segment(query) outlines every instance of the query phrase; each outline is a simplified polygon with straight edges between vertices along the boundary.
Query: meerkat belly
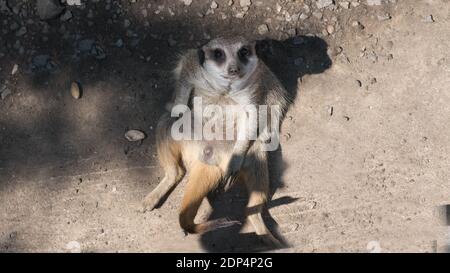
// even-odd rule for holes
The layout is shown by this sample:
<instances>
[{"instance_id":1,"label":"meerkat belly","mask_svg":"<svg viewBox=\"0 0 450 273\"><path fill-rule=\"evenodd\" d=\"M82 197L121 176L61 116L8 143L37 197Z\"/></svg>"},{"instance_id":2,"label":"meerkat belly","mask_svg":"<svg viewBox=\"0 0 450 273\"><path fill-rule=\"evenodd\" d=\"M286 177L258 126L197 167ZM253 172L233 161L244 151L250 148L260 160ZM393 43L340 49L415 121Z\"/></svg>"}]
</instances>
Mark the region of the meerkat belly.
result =
<instances>
[{"instance_id":1,"label":"meerkat belly","mask_svg":"<svg viewBox=\"0 0 450 273\"><path fill-rule=\"evenodd\" d=\"M193 104L194 113L197 110L202 111L202 121L204 133L212 133L213 137L204 135L205 140L212 141L210 140L219 141L222 145L228 142L233 143L237 138L238 121L245 114L244 107L231 98L226 94L222 95L218 94L212 94L209 92L201 91L197 93L202 94L201 99L202 99L201 104ZM202 107L198 109L195 107Z\"/></svg>"}]
</instances>

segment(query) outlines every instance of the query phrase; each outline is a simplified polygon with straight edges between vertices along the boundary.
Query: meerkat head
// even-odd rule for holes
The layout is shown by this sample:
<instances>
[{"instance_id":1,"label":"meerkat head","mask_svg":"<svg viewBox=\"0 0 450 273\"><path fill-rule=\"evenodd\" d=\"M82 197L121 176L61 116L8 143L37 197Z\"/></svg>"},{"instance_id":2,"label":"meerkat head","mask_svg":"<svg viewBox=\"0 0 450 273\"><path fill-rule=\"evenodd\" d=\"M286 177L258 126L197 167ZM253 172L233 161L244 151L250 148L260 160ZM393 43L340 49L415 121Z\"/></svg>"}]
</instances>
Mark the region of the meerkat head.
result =
<instances>
[{"instance_id":1,"label":"meerkat head","mask_svg":"<svg viewBox=\"0 0 450 273\"><path fill-rule=\"evenodd\" d=\"M205 70L209 77L213 78L218 84L228 85L234 82L245 81L251 76L258 66L258 58L255 49L255 42L248 41L242 37L236 37L232 38L218 38L212 40L199 49L199 61L201 65Z\"/></svg>"}]
</instances>

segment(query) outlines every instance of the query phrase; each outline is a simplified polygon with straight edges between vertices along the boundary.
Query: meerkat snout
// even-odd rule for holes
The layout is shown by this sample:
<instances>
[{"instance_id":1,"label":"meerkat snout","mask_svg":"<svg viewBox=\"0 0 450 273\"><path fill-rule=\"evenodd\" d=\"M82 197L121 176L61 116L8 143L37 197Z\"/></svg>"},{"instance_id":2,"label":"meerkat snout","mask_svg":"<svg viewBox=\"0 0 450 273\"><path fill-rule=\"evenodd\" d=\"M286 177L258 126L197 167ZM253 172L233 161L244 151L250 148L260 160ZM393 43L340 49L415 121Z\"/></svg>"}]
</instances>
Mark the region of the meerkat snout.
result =
<instances>
[{"instance_id":1,"label":"meerkat snout","mask_svg":"<svg viewBox=\"0 0 450 273\"><path fill-rule=\"evenodd\" d=\"M228 75L232 76L236 76L239 75L241 69L240 68L237 64L230 64L228 67Z\"/></svg>"}]
</instances>

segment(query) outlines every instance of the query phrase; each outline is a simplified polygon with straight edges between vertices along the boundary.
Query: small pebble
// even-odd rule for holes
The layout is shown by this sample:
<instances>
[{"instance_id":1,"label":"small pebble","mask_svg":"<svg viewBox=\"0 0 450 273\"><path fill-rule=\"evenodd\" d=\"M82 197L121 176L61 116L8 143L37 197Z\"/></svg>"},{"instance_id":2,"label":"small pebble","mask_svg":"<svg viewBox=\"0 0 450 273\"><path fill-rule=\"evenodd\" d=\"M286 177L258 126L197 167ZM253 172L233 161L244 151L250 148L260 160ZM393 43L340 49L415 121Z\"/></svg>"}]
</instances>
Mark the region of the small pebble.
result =
<instances>
[{"instance_id":1,"label":"small pebble","mask_svg":"<svg viewBox=\"0 0 450 273\"><path fill-rule=\"evenodd\" d=\"M335 29L333 25L328 25L327 28L328 35L329 34L335 33L334 32Z\"/></svg>"},{"instance_id":2,"label":"small pebble","mask_svg":"<svg viewBox=\"0 0 450 273\"><path fill-rule=\"evenodd\" d=\"M182 0L182 2L183 2L185 6L190 6L192 4L192 0Z\"/></svg>"},{"instance_id":3,"label":"small pebble","mask_svg":"<svg viewBox=\"0 0 450 273\"><path fill-rule=\"evenodd\" d=\"M145 137L145 133L141 132L143 131L135 130L130 130L125 133L125 137L128 141L133 142L143 140Z\"/></svg>"},{"instance_id":4,"label":"small pebble","mask_svg":"<svg viewBox=\"0 0 450 273\"><path fill-rule=\"evenodd\" d=\"M76 82L72 82L71 85L70 91L73 98L78 99L81 97L81 90L80 85Z\"/></svg>"},{"instance_id":5,"label":"small pebble","mask_svg":"<svg viewBox=\"0 0 450 273\"><path fill-rule=\"evenodd\" d=\"M267 24L262 24L258 26L258 32L260 35L264 35L268 33L269 32L269 28L268 28Z\"/></svg>"},{"instance_id":6,"label":"small pebble","mask_svg":"<svg viewBox=\"0 0 450 273\"><path fill-rule=\"evenodd\" d=\"M14 64L13 69L12 67L11 75L15 75L18 71L19 67L18 64Z\"/></svg>"},{"instance_id":7,"label":"small pebble","mask_svg":"<svg viewBox=\"0 0 450 273\"><path fill-rule=\"evenodd\" d=\"M247 7L251 5L251 3L252 5L251 0L240 0L240 6L243 7Z\"/></svg>"},{"instance_id":8,"label":"small pebble","mask_svg":"<svg viewBox=\"0 0 450 273\"><path fill-rule=\"evenodd\" d=\"M428 23L432 23L435 22L433 15L429 15L425 17L424 21Z\"/></svg>"}]
</instances>

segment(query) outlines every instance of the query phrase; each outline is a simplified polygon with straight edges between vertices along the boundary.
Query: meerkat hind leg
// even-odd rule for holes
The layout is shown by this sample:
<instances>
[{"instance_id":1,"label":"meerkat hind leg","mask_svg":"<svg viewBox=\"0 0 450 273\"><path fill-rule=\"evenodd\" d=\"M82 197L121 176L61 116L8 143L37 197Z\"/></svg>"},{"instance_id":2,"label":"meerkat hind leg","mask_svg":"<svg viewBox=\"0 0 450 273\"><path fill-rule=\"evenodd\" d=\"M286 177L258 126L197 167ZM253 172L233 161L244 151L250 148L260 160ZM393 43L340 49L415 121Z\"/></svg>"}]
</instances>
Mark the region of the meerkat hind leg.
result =
<instances>
[{"instance_id":1,"label":"meerkat hind leg","mask_svg":"<svg viewBox=\"0 0 450 273\"><path fill-rule=\"evenodd\" d=\"M269 182L267 165L267 161L264 160L257 163L260 166L253 166L253 168L247 168L241 171L240 179L243 179L249 194L249 199L247 207L247 217L254 228L257 235L267 244L281 249L284 245L279 240L274 237L264 222L262 215L263 210L268 197L269 189Z\"/></svg>"},{"instance_id":2,"label":"meerkat hind leg","mask_svg":"<svg viewBox=\"0 0 450 273\"><path fill-rule=\"evenodd\" d=\"M173 170L166 172L164 177L155 189L148 194L144 199L143 204L143 212L153 210L161 201L171 190L176 185L181 181L184 176L185 172L183 168L179 167L175 169L177 170Z\"/></svg>"},{"instance_id":3,"label":"meerkat hind leg","mask_svg":"<svg viewBox=\"0 0 450 273\"><path fill-rule=\"evenodd\" d=\"M196 161L190 171L180 211L179 219L180 225L186 233L204 233L213 230L241 224L242 222L230 220L226 218L215 219L199 224L194 223L194 219L203 200L210 192L216 188L223 175L222 170L216 166L210 166L200 161Z\"/></svg>"}]
</instances>

